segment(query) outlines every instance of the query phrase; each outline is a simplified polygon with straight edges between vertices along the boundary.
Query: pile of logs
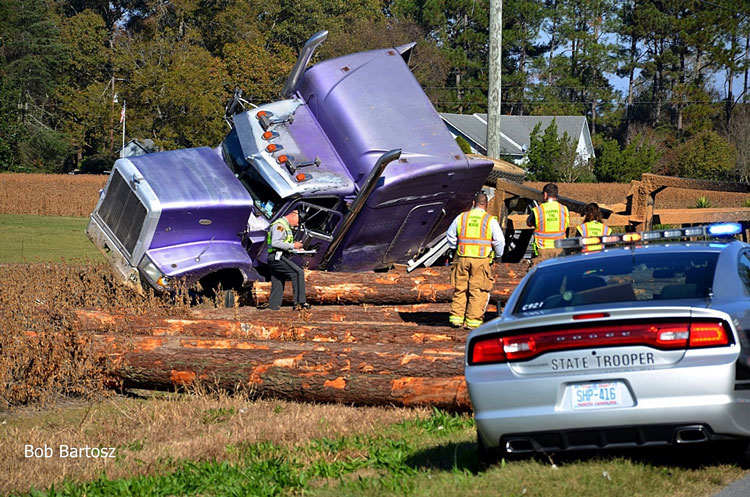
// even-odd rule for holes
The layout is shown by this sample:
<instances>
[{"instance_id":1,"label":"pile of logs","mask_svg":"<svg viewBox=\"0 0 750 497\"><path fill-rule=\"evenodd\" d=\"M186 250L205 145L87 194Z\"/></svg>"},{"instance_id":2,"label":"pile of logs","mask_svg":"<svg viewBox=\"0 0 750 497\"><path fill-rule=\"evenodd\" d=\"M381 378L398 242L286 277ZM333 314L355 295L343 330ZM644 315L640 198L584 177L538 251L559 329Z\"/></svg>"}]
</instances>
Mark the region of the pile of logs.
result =
<instances>
[{"instance_id":1,"label":"pile of logs","mask_svg":"<svg viewBox=\"0 0 750 497\"><path fill-rule=\"evenodd\" d=\"M453 410L468 410L470 406L463 375L466 330L448 327L448 317L451 294L449 267L419 269L411 274L401 270L384 273L307 273L307 299L314 307L309 311L293 311L288 305L277 311L245 307L230 309L195 309L187 319L129 315L114 315L95 310L78 310L78 328L93 333L94 340L113 358L116 375L126 387L170 389L200 380L226 389L249 388L255 395L303 401L334 402L361 405L428 405ZM527 265L495 265L496 280L491 302L504 301L525 273ZM253 296L258 304L267 301L271 284L262 283L254 285ZM496 316L496 303L488 307L486 320Z\"/></svg>"}]
</instances>

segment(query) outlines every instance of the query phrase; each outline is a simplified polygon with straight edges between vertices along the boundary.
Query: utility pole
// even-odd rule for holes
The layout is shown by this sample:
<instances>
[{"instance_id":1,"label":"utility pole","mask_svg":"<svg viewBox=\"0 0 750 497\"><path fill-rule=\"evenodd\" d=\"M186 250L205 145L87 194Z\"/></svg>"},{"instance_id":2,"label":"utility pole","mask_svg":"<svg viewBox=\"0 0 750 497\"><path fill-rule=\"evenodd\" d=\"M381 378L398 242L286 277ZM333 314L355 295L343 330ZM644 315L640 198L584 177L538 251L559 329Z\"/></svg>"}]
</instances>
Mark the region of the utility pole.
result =
<instances>
[{"instance_id":1,"label":"utility pole","mask_svg":"<svg viewBox=\"0 0 750 497\"><path fill-rule=\"evenodd\" d=\"M502 0L490 0L489 48L489 71L487 135L487 157L498 158L500 154L500 136L501 102L502 38Z\"/></svg>"}]
</instances>

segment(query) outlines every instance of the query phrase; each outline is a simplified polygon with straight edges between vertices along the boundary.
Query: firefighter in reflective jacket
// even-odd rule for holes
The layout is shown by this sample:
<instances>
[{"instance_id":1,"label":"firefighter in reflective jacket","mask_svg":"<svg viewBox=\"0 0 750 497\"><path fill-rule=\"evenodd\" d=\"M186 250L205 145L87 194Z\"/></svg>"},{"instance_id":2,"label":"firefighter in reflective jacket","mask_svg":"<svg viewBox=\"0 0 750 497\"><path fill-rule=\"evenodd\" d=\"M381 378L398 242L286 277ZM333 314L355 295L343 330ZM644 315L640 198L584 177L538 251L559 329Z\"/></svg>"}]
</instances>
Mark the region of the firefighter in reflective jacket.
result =
<instances>
[{"instance_id":1,"label":"firefighter in reflective jacket","mask_svg":"<svg viewBox=\"0 0 750 497\"><path fill-rule=\"evenodd\" d=\"M577 235L583 237L588 237L609 235L612 233L612 229L608 226L602 223L602 215L598 204L594 203L590 203L586 205L584 212L584 222L577 227ZM584 248L583 251L601 250L603 246L599 244L594 245L590 245Z\"/></svg>"},{"instance_id":2,"label":"firefighter in reflective jacket","mask_svg":"<svg viewBox=\"0 0 750 497\"><path fill-rule=\"evenodd\" d=\"M534 228L534 252L536 263L562 254L562 250L554 247L555 240L565 238L569 224L570 215L567 207L557 201L558 189L557 184L549 183L544 186L543 193L544 202L534 207L527 219L527 225Z\"/></svg>"},{"instance_id":3,"label":"firefighter in reflective jacket","mask_svg":"<svg viewBox=\"0 0 750 497\"><path fill-rule=\"evenodd\" d=\"M292 228L298 226L300 221L299 211L295 209L284 216L279 218L269 226L267 241L268 249L268 263L271 274L272 285L268 303L268 307L273 310L278 310L282 304L285 281L291 280L293 289L293 304L295 310L309 309L310 305L306 303L306 293L304 271L290 259L290 255L293 250L302 249L302 243L294 240Z\"/></svg>"},{"instance_id":4,"label":"firefighter in reflective jacket","mask_svg":"<svg viewBox=\"0 0 750 497\"><path fill-rule=\"evenodd\" d=\"M454 291L449 320L452 326L473 329L481 325L489 298L489 293L494 282L491 267L495 255L499 258L503 253L505 243L503 234L495 217L486 212L488 200L486 194L480 193L475 197L472 209L457 216L447 231L447 241L450 248L455 249L455 256L452 264L451 281Z\"/></svg>"}]
</instances>

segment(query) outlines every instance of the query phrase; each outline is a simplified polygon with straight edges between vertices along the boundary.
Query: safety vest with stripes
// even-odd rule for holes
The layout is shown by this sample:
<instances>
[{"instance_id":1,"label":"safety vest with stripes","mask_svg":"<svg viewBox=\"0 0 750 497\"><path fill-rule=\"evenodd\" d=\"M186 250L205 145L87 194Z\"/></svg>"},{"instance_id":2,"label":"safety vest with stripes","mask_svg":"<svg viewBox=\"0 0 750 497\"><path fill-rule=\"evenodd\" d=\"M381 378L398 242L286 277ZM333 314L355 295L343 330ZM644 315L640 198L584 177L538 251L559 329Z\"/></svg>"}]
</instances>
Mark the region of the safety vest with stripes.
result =
<instances>
[{"instance_id":1,"label":"safety vest with stripes","mask_svg":"<svg viewBox=\"0 0 750 497\"><path fill-rule=\"evenodd\" d=\"M476 208L460 214L457 224L457 252L459 256L479 258L488 257L493 257L494 253L492 249L492 230L490 224L492 220L496 218L482 209Z\"/></svg>"},{"instance_id":2,"label":"safety vest with stripes","mask_svg":"<svg viewBox=\"0 0 750 497\"><path fill-rule=\"evenodd\" d=\"M536 206L533 210L536 228L534 232L536 249L547 249L554 248L554 240L565 238L565 232L569 225L569 211L567 207L556 201L549 201Z\"/></svg>"},{"instance_id":3,"label":"safety vest with stripes","mask_svg":"<svg viewBox=\"0 0 750 497\"><path fill-rule=\"evenodd\" d=\"M608 226L600 222L596 221L591 221L581 224L576 228L581 237L595 236L609 235L612 233L612 229Z\"/></svg>"},{"instance_id":4,"label":"safety vest with stripes","mask_svg":"<svg viewBox=\"0 0 750 497\"><path fill-rule=\"evenodd\" d=\"M583 237L610 235L612 233L612 229L608 226L598 221L590 221L577 226L577 232ZM581 250L585 252L597 250L601 250L604 246L600 244L586 246Z\"/></svg>"},{"instance_id":5,"label":"safety vest with stripes","mask_svg":"<svg viewBox=\"0 0 750 497\"><path fill-rule=\"evenodd\" d=\"M279 225L285 230L285 237L284 242L288 243L292 243L294 241L294 237L292 229L288 221L285 217L281 217L273 222L270 226L268 230L267 238L268 252L270 254L275 253L278 249L272 247L272 233L275 228Z\"/></svg>"}]
</instances>

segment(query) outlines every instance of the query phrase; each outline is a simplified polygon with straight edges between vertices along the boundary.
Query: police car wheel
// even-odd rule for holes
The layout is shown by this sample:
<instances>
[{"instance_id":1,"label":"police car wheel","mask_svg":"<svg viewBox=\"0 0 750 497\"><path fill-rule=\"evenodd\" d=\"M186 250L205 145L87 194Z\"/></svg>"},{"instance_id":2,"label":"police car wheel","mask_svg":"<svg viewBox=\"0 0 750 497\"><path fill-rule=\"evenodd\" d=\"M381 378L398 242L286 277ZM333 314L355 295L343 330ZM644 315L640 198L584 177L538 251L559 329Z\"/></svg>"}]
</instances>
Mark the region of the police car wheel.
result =
<instances>
[{"instance_id":1,"label":"police car wheel","mask_svg":"<svg viewBox=\"0 0 750 497\"><path fill-rule=\"evenodd\" d=\"M501 452L499 448L491 448L486 446L478 432L477 433L477 458L480 471L486 469L500 462L501 456Z\"/></svg>"}]
</instances>

